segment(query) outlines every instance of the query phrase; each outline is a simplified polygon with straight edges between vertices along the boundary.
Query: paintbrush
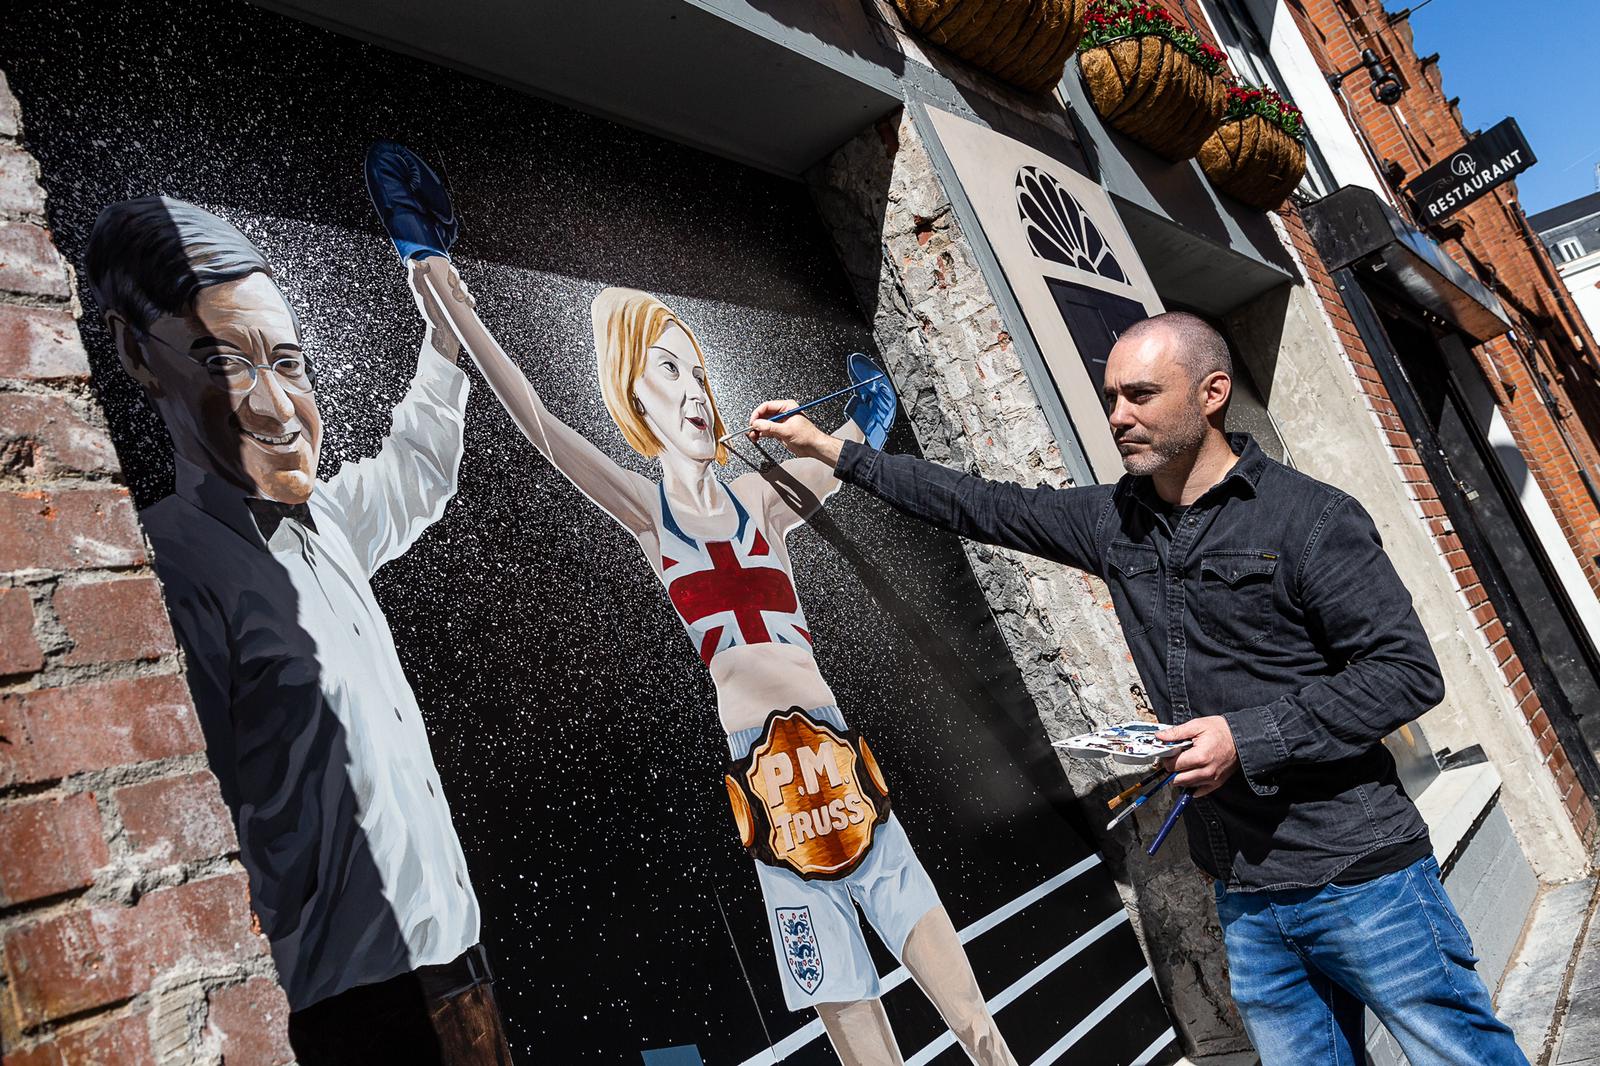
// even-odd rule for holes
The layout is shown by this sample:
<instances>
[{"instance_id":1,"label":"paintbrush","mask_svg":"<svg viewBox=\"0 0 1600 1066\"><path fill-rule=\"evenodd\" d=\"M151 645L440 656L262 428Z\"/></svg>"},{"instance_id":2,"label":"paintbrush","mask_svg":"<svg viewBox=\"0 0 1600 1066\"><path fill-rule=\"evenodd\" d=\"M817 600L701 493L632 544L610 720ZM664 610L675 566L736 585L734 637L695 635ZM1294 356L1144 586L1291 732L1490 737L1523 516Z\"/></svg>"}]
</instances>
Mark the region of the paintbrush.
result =
<instances>
[{"instance_id":1,"label":"paintbrush","mask_svg":"<svg viewBox=\"0 0 1600 1066\"><path fill-rule=\"evenodd\" d=\"M1189 789L1183 789L1178 799L1170 813L1147 850L1147 855L1154 856L1162 845L1176 823L1179 817L1189 804L1192 794Z\"/></svg>"},{"instance_id":2,"label":"paintbrush","mask_svg":"<svg viewBox=\"0 0 1600 1066\"><path fill-rule=\"evenodd\" d=\"M1125 809L1110 820L1106 828L1108 832L1118 825L1169 783L1177 776L1177 772L1173 771L1160 781L1150 786L1142 793Z\"/></svg>"},{"instance_id":3,"label":"paintbrush","mask_svg":"<svg viewBox=\"0 0 1600 1066\"><path fill-rule=\"evenodd\" d=\"M872 377L845 387L770 417L768 421L778 422L876 382L885 378L885 374L880 373ZM718 444L724 444L749 432L749 427L729 433L719 439Z\"/></svg>"},{"instance_id":4,"label":"paintbrush","mask_svg":"<svg viewBox=\"0 0 1600 1066\"><path fill-rule=\"evenodd\" d=\"M1167 772L1164 768L1158 767L1143 778L1107 801L1108 810L1114 810L1123 803L1134 797L1157 780Z\"/></svg>"}]
</instances>

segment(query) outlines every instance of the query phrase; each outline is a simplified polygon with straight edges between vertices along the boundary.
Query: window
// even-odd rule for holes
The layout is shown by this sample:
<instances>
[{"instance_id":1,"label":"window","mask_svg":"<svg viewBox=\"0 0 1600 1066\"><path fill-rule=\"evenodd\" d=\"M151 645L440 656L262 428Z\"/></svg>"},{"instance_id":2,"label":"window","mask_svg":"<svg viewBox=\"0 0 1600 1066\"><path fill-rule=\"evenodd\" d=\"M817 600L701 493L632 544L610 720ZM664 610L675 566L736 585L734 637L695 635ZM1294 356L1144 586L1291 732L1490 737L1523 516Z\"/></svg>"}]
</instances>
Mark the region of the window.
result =
<instances>
[{"instance_id":1,"label":"window","mask_svg":"<svg viewBox=\"0 0 1600 1066\"><path fill-rule=\"evenodd\" d=\"M1142 304L1126 297L1046 276L1044 280L1056 303L1098 396L1103 388L1106 364L1112 347L1123 332L1133 324L1149 316Z\"/></svg>"},{"instance_id":2,"label":"window","mask_svg":"<svg viewBox=\"0 0 1600 1066\"><path fill-rule=\"evenodd\" d=\"M1219 43L1227 55L1230 65L1240 79L1271 88L1287 99L1293 100L1270 54L1268 42L1261 36L1251 15L1240 0L1206 0L1204 8ZM1339 187L1311 137L1306 140L1307 158L1307 171L1299 190L1314 197L1321 197Z\"/></svg>"},{"instance_id":3,"label":"window","mask_svg":"<svg viewBox=\"0 0 1600 1066\"><path fill-rule=\"evenodd\" d=\"M1582 257L1585 253L1581 240L1575 238L1569 238L1559 241L1557 248L1561 261L1566 262Z\"/></svg>"}]
</instances>

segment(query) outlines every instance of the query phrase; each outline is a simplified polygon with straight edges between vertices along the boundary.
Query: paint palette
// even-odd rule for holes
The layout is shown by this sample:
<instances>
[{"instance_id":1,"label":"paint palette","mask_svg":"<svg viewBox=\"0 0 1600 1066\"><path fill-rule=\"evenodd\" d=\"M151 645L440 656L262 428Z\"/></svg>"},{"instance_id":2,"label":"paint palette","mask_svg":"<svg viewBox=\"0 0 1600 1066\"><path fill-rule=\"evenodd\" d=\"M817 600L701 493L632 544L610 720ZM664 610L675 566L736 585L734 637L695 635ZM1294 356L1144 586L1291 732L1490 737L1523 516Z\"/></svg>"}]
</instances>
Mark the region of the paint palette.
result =
<instances>
[{"instance_id":1,"label":"paint palette","mask_svg":"<svg viewBox=\"0 0 1600 1066\"><path fill-rule=\"evenodd\" d=\"M1090 759L1110 758L1125 763L1147 763L1190 747L1192 742L1186 740L1172 742L1156 740L1154 734L1167 727L1161 724L1142 722L1125 722L1052 743L1054 747L1062 748L1075 757Z\"/></svg>"}]
</instances>

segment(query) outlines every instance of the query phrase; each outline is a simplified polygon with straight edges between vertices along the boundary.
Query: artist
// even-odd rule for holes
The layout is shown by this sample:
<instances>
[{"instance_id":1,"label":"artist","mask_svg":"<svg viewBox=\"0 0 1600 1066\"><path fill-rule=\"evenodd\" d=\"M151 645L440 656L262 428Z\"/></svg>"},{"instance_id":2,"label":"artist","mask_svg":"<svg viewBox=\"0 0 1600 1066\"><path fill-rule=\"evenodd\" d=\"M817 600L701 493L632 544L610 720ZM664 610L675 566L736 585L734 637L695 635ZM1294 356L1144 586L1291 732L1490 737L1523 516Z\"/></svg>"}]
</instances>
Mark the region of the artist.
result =
<instances>
[{"instance_id":1,"label":"artist","mask_svg":"<svg viewBox=\"0 0 1600 1066\"><path fill-rule=\"evenodd\" d=\"M322 425L298 324L261 251L228 222L187 202L152 196L111 205L101 212L90 238L87 273L122 363L164 420L175 454L177 492L142 512L214 772L234 817L251 897L290 1004L289 1032L297 1058L304 1066L409 1063L509 1066L510 1060L479 935L479 910L418 706L369 583L374 570L402 554L441 513L456 491L467 389L453 336L433 328L427 294L414 293L428 325L410 390L394 410L392 430L378 455L342 466L330 480L316 479Z\"/></svg>"},{"instance_id":2,"label":"artist","mask_svg":"<svg viewBox=\"0 0 1600 1066\"><path fill-rule=\"evenodd\" d=\"M1196 316L1171 312L1137 323L1118 339L1105 370L1105 403L1127 474L1117 485L1060 490L986 481L932 463L828 437L798 415L776 424L768 419L793 403L768 400L752 413L750 435L778 439L796 455L832 464L840 478L937 527L1088 570L1105 579L1141 676L1167 729L1158 736L1194 742L1174 760L1178 784L1195 794L1186 819L1192 859L1213 878L1230 967L1232 995L1265 1066L1363 1062L1363 1005L1375 1011L1414 1064L1526 1064L1510 1030L1494 1016L1467 934L1440 881L1427 829L1380 740L1443 699L1442 677L1419 620L1367 514L1353 498L1269 459L1250 437L1222 432L1231 390L1231 361L1223 338Z\"/></svg>"}]
</instances>

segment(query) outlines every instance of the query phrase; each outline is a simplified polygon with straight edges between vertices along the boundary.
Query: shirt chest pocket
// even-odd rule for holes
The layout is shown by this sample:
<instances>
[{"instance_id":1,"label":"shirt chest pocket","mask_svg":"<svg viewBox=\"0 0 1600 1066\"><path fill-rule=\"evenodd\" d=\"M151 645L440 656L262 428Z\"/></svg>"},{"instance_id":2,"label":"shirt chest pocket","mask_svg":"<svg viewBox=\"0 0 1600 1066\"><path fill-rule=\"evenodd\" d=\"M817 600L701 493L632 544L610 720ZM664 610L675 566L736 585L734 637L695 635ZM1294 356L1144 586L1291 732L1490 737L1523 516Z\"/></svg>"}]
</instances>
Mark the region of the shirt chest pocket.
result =
<instances>
[{"instance_id":1,"label":"shirt chest pocket","mask_svg":"<svg viewBox=\"0 0 1600 1066\"><path fill-rule=\"evenodd\" d=\"M1119 619L1126 636L1134 636L1147 632L1155 624L1159 590L1159 557L1155 547L1127 542L1113 542L1107 552L1107 582L1111 590Z\"/></svg>"},{"instance_id":2,"label":"shirt chest pocket","mask_svg":"<svg viewBox=\"0 0 1600 1066\"><path fill-rule=\"evenodd\" d=\"M1279 559L1276 552L1258 549L1207 552L1202 555L1195 608L1203 633L1227 646L1243 648L1257 644L1274 633L1276 613L1273 603L1273 588Z\"/></svg>"}]
</instances>

